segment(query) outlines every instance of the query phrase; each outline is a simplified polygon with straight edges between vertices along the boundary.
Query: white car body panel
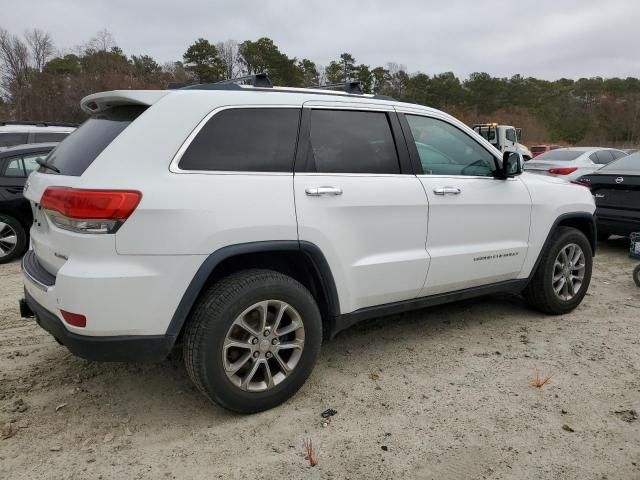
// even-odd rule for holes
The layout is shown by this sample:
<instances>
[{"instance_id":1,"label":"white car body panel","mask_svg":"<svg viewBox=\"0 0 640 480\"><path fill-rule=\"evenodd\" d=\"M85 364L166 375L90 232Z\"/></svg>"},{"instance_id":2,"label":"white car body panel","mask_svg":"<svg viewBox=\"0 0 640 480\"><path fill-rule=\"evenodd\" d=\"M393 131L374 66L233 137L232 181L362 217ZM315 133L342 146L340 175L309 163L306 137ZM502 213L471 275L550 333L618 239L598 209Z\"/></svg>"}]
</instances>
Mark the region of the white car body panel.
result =
<instances>
[{"instance_id":1,"label":"white car body panel","mask_svg":"<svg viewBox=\"0 0 640 480\"><path fill-rule=\"evenodd\" d=\"M429 202L429 233L427 239L427 250L432 260L426 282L420 296L436 294L498 282L515 278L520 272L529 247L528 243L531 211L531 198L526 188L518 178L505 180L483 177L420 175L420 180L424 186ZM456 195L435 195L434 190L441 187L452 187L460 189L461 193Z\"/></svg>"}]
</instances>

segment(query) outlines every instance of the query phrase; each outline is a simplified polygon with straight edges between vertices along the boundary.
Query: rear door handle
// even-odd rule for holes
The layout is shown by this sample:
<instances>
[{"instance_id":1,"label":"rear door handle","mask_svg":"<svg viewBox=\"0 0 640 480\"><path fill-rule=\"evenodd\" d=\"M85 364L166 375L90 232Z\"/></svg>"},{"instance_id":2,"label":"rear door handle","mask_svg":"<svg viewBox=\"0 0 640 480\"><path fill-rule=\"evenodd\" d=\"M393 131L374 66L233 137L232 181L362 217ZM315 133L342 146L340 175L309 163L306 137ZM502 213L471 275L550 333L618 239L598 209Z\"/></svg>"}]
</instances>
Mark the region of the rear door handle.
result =
<instances>
[{"instance_id":1,"label":"rear door handle","mask_svg":"<svg viewBox=\"0 0 640 480\"><path fill-rule=\"evenodd\" d=\"M434 194L439 195L457 195L461 193L461 189L457 187L451 186L446 186L442 187L437 187L433 189Z\"/></svg>"},{"instance_id":2,"label":"rear door handle","mask_svg":"<svg viewBox=\"0 0 640 480\"><path fill-rule=\"evenodd\" d=\"M319 187L314 187L306 188L305 191L306 195L311 196L333 196L342 195L343 192L341 188L337 187L329 186L323 186Z\"/></svg>"}]
</instances>

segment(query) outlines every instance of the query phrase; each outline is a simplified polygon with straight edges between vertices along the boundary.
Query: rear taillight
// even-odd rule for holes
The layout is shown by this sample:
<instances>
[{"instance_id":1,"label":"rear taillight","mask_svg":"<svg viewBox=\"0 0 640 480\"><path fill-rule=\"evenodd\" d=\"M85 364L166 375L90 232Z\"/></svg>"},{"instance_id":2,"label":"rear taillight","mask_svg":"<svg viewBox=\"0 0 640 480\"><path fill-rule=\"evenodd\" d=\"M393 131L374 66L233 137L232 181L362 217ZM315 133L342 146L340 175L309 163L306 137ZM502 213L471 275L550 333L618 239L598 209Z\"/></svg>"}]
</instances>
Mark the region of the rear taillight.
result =
<instances>
[{"instance_id":1,"label":"rear taillight","mask_svg":"<svg viewBox=\"0 0 640 480\"><path fill-rule=\"evenodd\" d=\"M86 327L86 318L84 315L68 312L61 309L61 313L65 321L70 325L77 327L82 327L82 328Z\"/></svg>"},{"instance_id":2,"label":"rear taillight","mask_svg":"<svg viewBox=\"0 0 640 480\"><path fill-rule=\"evenodd\" d=\"M96 190L78 189L66 187L48 187L43 194L40 205L54 224L60 228L82 233L114 233L133 212L141 200L142 195L139 191L119 190Z\"/></svg>"},{"instance_id":3,"label":"rear taillight","mask_svg":"<svg viewBox=\"0 0 640 480\"><path fill-rule=\"evenodd\" d=\"M570 183L591 189L591 185L585 181L580 179L578 179L574 181L570 181Z\"/></svg>"},{"instance_id":4,"label":"rear taillight","mask_svg":"<svg viewBox=\"0 0 640 480\"><path fill-rule=\"evenodd\" d=\"M553 168L548 170L548 173L552 174L561 175L567 175L572 173L576 171L578 167L568 167L564 168Z\"/></svg>"}]
</instances>

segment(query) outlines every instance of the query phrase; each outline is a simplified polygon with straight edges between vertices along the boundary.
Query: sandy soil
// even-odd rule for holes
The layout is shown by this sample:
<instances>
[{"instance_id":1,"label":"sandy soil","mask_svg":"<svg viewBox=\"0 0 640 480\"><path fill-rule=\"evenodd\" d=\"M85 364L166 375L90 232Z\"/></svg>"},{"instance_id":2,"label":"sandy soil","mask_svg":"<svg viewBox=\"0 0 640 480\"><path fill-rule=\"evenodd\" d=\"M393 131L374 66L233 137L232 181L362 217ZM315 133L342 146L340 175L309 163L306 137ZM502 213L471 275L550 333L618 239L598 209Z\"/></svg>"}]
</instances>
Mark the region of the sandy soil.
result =
<instances>
[{"instance_id":1,"label":"sandy soil","mask_svg":"<svg viewBox=\"0 0 640 480\"><path fill-rule=\"evenodd\" d=\"M17 302L22 290L18 263L0 266L0 425L10 438L0 439L0 479L169 478L288 478L357 479L361 478L476 479L640 479L640 423L634 412L640 410L640 290L632 282L631 271L635 263L627 257L626 242L620 240L601 245L589 294L576 312L561 318L545 316L527 309L518 297L490 297L372 321L351 328L326 345L311 378L295 398L277 409L252 416L236 416L208 403L189 382L178 355L158 365L97 364L73 357L33 322L19 319ZM303 450L304 439L311 438L320 462L310 468ZM541 390L528 384L536 367L542 375L554 374ZM329 427L320 426L320 413L330 407L338 411Z\"/></svg>"}]
</instances>

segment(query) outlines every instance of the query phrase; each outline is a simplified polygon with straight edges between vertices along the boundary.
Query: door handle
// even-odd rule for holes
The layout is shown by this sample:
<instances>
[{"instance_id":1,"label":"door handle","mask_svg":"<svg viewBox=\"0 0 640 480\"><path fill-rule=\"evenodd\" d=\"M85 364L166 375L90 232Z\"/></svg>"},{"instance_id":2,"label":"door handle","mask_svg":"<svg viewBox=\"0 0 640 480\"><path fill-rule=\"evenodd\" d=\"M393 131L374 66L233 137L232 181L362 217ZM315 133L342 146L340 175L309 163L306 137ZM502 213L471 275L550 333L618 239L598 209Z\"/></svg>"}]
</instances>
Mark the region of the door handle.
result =
<instances>
[{"instance_id":1,"label":"door handle","mask_svg":"<svg viewBox=\"0 0 640 480\"><path fill-rule=\"evenodd\" d=\"M324 186L320 187L314 187L306 188L305 191L306 195L311 196L333 196L342 195L343 192L341 188L337 187L329 186Z\"/></svg>"},{"instance_id":2,"label":"door handle","mask_svg":"<svg viewBox=\"0 0 640 480\"><path fill-rule=\"evenodd\" d=\"M21 193L23 192L24 188L22 187L8 187L7 190L8 192L16 194Z\"/></svg>"},{"instance_id":3,"label":"door handle","mask_svg":"<svg viewBox=\"0 0 640 480\"><path fill-rule=\"evenodd\" d=\"M457 195L461 193L461 189L457 187L450 186L447 186L443 187L437 187L433 189L434 194L439 195Z\"/></svg>"}]
</instances>

